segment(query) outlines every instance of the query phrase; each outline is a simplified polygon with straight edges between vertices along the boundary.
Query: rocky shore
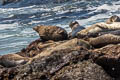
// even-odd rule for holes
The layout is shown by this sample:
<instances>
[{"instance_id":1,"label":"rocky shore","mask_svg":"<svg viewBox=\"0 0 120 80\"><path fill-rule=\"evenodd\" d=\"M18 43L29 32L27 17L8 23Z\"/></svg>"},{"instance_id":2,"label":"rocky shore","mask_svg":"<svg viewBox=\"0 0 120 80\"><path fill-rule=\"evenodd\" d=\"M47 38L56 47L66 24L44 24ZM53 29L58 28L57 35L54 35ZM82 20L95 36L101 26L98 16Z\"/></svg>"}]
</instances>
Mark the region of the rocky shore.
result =
<instances>
[{"instance_id":1,"label":"rocky shore","mask_svg":"<svg viewBox=\"0 0 120 80\"><path fill-rule=\"evenodd\" d=\"M30 43L27 47L23 49L19 52L13 54L9 54L0 56L0 80L120 80L120 43L120 21L118 16L113 16L106 21L108 22L97 23L87 28L85 28L77 23L76 21L70 23L70 27L72 30L72 32L68 34L63 28L57 26L53 26L39 25L33 28L38 34L39 34L40 38Z\"/></svg>"}]
</instances>

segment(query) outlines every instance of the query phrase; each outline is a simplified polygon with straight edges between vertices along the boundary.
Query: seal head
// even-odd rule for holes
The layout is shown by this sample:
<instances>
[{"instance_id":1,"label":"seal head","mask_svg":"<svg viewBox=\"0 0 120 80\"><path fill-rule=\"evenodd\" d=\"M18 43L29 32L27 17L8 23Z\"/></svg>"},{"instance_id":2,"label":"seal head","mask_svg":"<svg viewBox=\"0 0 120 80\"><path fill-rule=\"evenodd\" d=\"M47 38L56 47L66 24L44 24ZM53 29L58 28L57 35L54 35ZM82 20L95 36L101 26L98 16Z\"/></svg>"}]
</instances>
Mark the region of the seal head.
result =
<instances>
[{"instance_id":1,"label":"seal head","mask_svg":"<svg viewBox=\"0 0 120 80\"><path fill-rule=\"evenodd\" d=\"M111 17L105 22L108 24L112 24L114 22L120 22L120 18L116 15L115 15Z\"/></svg>"},{"instance_id":2,"label":"seal head","mask_svg":"<svg viewBox=\"0 0 120 80\"><path fill-rule=\"evenodd\" d=\"M80 24L76 21L74 21L70 23L69 26L72 30L73 31L69 34L69 38L73 38L77 36L75 35L82 30L86 28L85 27L78 25Z\"/></svg>"}]
</instances>

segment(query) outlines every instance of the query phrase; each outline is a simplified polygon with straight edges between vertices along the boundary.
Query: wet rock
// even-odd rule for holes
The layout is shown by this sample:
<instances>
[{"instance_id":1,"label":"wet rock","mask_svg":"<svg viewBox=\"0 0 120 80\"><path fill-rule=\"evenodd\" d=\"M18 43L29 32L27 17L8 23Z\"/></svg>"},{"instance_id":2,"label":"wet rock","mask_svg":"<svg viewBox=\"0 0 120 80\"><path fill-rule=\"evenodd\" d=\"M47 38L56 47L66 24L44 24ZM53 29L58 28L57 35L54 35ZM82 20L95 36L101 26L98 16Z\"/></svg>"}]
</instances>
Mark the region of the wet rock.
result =
<instances>
[{"instance_id":1,"label":"wet rock","mask_svg":"<svg viewBox=\"0 0 120 80\"><path fill-rule=\"evenodd\" d=\"M118 78L119 78L120 74L120 45L119 44L117 45L108 45L104 47L99 49L95 49L94 51L95 53L93 57L92 55L93 60L99 65L103 67L107 73L113 77Z\"/></svg>"},{"instance_id":2,"label":"wet rock","mask_svg":"<svg viewBox=\"0 0 120 80\"><path fill-rule=\"evenodd\" d=\"M7 78L5 77L6 73L7 75L8 80L9 80L8 74L9 76L13 75L11 72L11 70L14 74L14 78L13 76L12 79L23 80L48 80L52 78L52 76L54 76L56 72L57 72L64 67L73 63L82 62L80 61L86 60L89 58L87 57L91 54L87 51L88 50L84 48L79 46L77 46L73 48L69 48L55 51L51 53L51 55L40 58L36 58L34 61L29 64L23 65L24 66L19 66L12 68L6 70L4 74L3 72L2 75L0 75L2 79L3 79Z\"/></svg>"},{"instance_id":3,"label":"wet rock","mask_svg":"<svg viewBox=\"0 0 120 80\"><path fill-rule=\"evenodd\" d=\"M82 61L84 62L80 62L76 64L73 64L69 66L67 66L62 69L58 72L56 74L52 79L53 80L112 80L112 78L107 74L106 73L102 68L102 67L99 66L94 63L93 63L89 61Z\"/></svg>"},{"instance_id":4,"label":"wet rock","mask_svg":"<svg viewBox=\"0 0 120 80\"><path fill-rule=\"evenodd\" d=\"M63 29L63 28L55 26L48 26L40 25L38 26L37 26L33 28L35 31L39 33L40 38L44 41L52 40L57 41L64 40L68 39L68 36L66 30Z\"/></svg>"},{"instance_id":5,"label":"wet rock","mask_svg":"<svg viewBox=\"0 0 120 80\"><path fill-rule=\"evenodd\" d=\"M41 51L38 47L39 42L40 43L44 43L40 40L42 39L38 39L36 40L31 42L27 47L22 49L21 52L17 52L16 54L17 54L24 57L31 57L35 56L41 52Z\"/></svg>"}]
</instances>

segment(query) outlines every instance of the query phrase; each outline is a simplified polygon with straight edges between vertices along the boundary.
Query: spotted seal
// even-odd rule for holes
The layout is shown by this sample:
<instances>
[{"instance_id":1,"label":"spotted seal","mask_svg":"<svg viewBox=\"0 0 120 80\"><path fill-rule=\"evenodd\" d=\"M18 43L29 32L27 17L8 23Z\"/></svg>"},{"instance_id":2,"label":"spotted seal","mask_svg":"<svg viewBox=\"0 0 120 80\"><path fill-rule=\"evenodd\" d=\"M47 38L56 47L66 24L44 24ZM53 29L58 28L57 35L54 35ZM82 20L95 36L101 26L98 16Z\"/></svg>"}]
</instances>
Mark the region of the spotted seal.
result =
<instances>
[{"instance_id":1,"label":"spotted seal","mask_svg":"<svg viewBox=\"0 0 120 80\"><path fill-rule=\"evenodd\" d=\"M4 55L0 56L0 65L4 66L5 67L9 67L7 68L11 67L15 67L15 66L24 64L28 62L29 60L29 58L20 56L21 55L15 54L6 54L8 55Z\"/></svg>"},{"instance_id":2,"label":"spotted seal","mask_svg":"<svg viewBox=\"0 0 120 80\"><path fill-rule=\"evenodd\" d=\"M93 46L98 48L109 44L115 44L120 43L120 36L111 34L107 34L94 38L89 38L89 43Z\"/></svg>"},{"instance_id":3,"label":"spotted seal","mask_svg":"<svg viewBox=\"0 0 120 80\"><path fill-rule=\"evenodd\" d=\"M74 22L70 22L69 26L72 30L73 31L69 34L69 38L74 38L76 36L77 32L81 31L81 30L85 29L85 27L78 25L80 24L76 21L72 21Z\"/></svg>"},{"instance_id":4,"label":"spotted seal","mask_svg":"<svg viewBox=\"0 0 120 80\"><path fill-rule=\"evenodd\" d=\"M107 24L112 24L114 22L120 22L120 20L119 16L115 15L113 16L112 16L108 19L106 21Z\"/></svg>"},{"instance_id":5,"label":"spotted seal","mask_svg":"<svg viewBox=\"0 0 120 80\"><path fill-rule=\"evenodd\" d=\"M33 28L37 33L38 31L40 38L44 41L52 40L57 41L64 40L68 39L68 35L66 31L66 30L63 29L63 28L56 26L47 26L43 25L39 25Z\"/></svg>"},{"instance_id":6,"label":"spotted seal","mask_svg":"<svg viewBox=\"0 0 120 80\"><path fill-rule=\"evenodd\" d=\"M79 38L87 36L89 34L95 34L101 32L105 32L109 31L120 30L120 23L118 22L113 22L112 24L108 24L103 22L99 23L97 23L85 29L80 31L80 32L77 33L77 37Z\"/></svg>"},{"instance_id":7,"label":"spotted seal","mask_svg":"<svg viewBox=\"0 0 120 80\"><path fill-rule=\"evenodd\" d=\"M32 61L41 57L48 56L54 52L57 51L65 50L70 49L72 49L77 46L80 46L86 49L92 49L93 47L88 43L90 42L80 39L74 38L74 39L63 41L65 42L56 42L54 43L55 45L48 48L47 48L39 54L33 57L28 63L28 64L32 62Z\"/></svg>"}]
</instances>

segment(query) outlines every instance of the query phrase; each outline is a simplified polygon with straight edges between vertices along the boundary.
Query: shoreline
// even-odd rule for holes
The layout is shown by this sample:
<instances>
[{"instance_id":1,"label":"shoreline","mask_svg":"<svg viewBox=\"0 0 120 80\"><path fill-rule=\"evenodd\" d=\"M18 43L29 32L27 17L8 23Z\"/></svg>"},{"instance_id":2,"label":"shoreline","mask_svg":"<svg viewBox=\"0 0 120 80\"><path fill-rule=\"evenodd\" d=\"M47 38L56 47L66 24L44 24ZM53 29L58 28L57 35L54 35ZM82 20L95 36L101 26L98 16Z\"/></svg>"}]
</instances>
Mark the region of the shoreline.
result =
<instances>
[{"instance_id":1,"label":"shoreline","mask_svg":"<svg viewBox=\"0 0 120 80\"><path fill-rule=\"evenodd\" d=\"M36 40L30 43L27 47L16 53L12 54L8 54L0 56L0 79L3 80L32 80L64 80L62 79L71 80L75 80L80 79L85 80L83 79L92 80L111 80L115 79L119 80L120 72L120 61L119 63L120 57L119 59L120 51L120 26L120 22L115 20L111 24L107 24L105 21L104 24L98 23L95 24L88 28L83 29L74 34L74 37L72 34L72 37L63 29L56 26L45 26L45 25L34 27L34 30L39 34L41 38L39 38ZM72 28L72 33L74 30L74 28ZM78 25L77 25L77 27L82 27ZM73 25L76 29L76 24L75 26Z\"/></svg>"}]
</instances>

